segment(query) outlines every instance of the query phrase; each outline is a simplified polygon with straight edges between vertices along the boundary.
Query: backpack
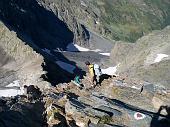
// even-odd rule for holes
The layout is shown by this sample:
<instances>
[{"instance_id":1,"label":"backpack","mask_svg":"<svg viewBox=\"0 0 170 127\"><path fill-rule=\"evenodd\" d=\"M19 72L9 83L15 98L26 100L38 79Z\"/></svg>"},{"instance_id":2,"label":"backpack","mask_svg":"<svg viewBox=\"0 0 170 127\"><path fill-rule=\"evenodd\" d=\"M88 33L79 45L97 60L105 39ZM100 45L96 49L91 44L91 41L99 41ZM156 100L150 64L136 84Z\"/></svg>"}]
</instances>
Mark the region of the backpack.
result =
<instances>
[{"instance_id":1,"label":"backpack","mask_svg":"<svg viewBox=\"0 0 170 127\"><path fill-rule=\"evenodd\" d=\"M102 72L100 66L98 64L94 64L94 69L95 75L100 76L102 75Z\"/></svg>"}]
</instances>

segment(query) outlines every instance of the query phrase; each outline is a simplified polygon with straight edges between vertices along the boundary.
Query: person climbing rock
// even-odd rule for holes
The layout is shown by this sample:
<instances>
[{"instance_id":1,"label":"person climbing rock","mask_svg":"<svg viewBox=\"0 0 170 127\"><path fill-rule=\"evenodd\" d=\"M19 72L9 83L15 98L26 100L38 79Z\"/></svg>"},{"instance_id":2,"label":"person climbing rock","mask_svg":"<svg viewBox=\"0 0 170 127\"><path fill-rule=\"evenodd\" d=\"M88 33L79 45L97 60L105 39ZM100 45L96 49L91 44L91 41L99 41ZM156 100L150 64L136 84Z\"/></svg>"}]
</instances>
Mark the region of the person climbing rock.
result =
<instances>
[{"instance_id":1,"label":"person climbing rock","mask_svg":"<svg viewBox=\"0 0 170 127\"><path fill-rule=\"evenodd\" d=\"M100 76L102 75L101 71L100 66L96 64L92 64L88 61L85 62L85 63L88 68L90 76L90 80L93 87L94 87L98 84L100 84Z\"/></svg>"}]
</instances>

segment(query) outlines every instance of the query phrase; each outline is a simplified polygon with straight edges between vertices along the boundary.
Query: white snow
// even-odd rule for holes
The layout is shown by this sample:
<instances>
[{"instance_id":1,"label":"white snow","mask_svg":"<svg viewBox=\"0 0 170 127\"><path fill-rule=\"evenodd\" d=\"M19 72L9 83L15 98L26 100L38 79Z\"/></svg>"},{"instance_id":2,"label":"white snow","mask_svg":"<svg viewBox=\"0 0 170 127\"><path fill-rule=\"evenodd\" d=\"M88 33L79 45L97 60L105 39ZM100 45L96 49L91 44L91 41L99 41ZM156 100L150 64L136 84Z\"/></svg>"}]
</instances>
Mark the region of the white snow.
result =
<instances>
[{"instance_id":1,"label":"white snow","mask_svg":"<svg viewBox=\"0 0 170 127\"><path fill-rule=\"evenodd\" d=\"M17 81L14 81L5 87L20 87L20 85L19 80L15 80Z\"/></svg>"},{"instance_id":2,"label":"white snow","mask_svg":"<svg viewBox=\"0 0 170 127\"><path fill-rule=\"evenodd\" d=\"M99 53L99 54L107 56L110 56L110 53Z\"/></svg>"},{"instance_id":3,"label":"white snow","mask_svg":"<svg viewBox=\"0 0 170 127\"><path fill-rule=\"evenodd\" d=\"M110 67L105 69L101 69L103 75L104 74L111 75L115 75L117 70L117 66L113 67Z\"/></svg>"},{"instance_id":4,"label":"white snow","mask_svg":"<svg viewBox=\"0 0 170 127\"><path fill-rule=\"evenodd\" d=\"M91 50L80 46L76 44L70 43L69 45L68 43L67 50L68 51L72 51L70 52L79 51L89 51Z\"/></svg>"},{"instance_id":5,"label":"white snow","mask_svg":"<svg viewBox=\"0 0 170 127\"><path fill-rule=\"evenodd\" d=\"M140 90L141 88L134 86L130 87L134 89Z\"/></svg>"},{"instance_id":6,"label":"white snow","mask_svg":"<svg viewBox=\"0 0 170 127\"><path fill-rule=\"evenodd\" d=\"M164 54L157 54L157 56L154 61L155 63L158 62L159 62L164 58L168 57L170 55Z\"/></svg>"},{"instance_id":7,"label":"white snow","mask_svg":"<svg viewBox=\"0 0 170 127\"><path fill-rule=\"evenodd\" d=\"M87 48L82 47L76 44L70 43L69 45L68 43L67 49L66 47L67 51L74 52L82 51L87 52L87 51L100 52L99 54L107 56L110 56L110 53L103 53L101 49L97 49L91 50Z\"/></svg>"},{"instance_id":8,"label":"white snow","mask_svg":"<svg viewBox=\"0 0 170 127\"><path fill-rule=\"evenodd\" d=\"M20 82L21 81L17 80L15 81L14 81L8 85L7 84L6 89L0 89L0 97L10 97L19 95L23 95L24 93L24 88L20 86ZM19 87L17 88L9 88L11 87Z\"/></svg>"},{"instance_id":9,"label":"white snow","mask_svg":"<svg viewBox=\"0 0 170 127\"><path fill-rule=\"evenodd\" d=\"M70 64L60 61L56 61L57 66L58 65L63 69L73 74L75 72L73 72L76 67Z\"/></svg>"},{"instance_id":10,"label":"white snow","mask_svg":"<svg viewBox=\"0 0 170 127\"><path fill-rule=\"evenodd\" d=\"M0 90L0 97L9 97L18 95L22 95L23 93L23 91L19 89L18 90L16 89L6 89L4 90Z\"/></svg>"},{"instance_id":11,"label":"white snow","mask_svg":"<svg viewBox=\"0 0 170 127\"><path fill-rule=\"evenodd\" d=\"M93 50L90 51L99 52L102 50L100 49L97 49Z\"/></svg>"},{"instance_id":12,"label":"white snow","mask_svg":"<svg viewBox=\"0 0 170 127\"><path fill-rule=\"evenodd\" d=\"M100 22L99 21L95 21L96 24L100 24Z\"/></svg>"},{"instance_id":13,"label":"white snow","mask_svg":"<svg viewBox=\"0 0 170 127\"><path fill-rule=\"evenodd\" d=\"M84 1L81 0L81 5L85 6L86 8L87 6Z\"/></svg>"},{"instance_id":14,"label":"white snow","mask_svg":"<svg viewBox=\"0 0 170 127\"><path fill-rule=\"evenodd\" d=\"M117 69L120 65L120 63L117 64L117 65L113 67L109 67L105 69L101 69L102 73L103 74L112 75L116 75Z\"/></svg>"}]
</instances>

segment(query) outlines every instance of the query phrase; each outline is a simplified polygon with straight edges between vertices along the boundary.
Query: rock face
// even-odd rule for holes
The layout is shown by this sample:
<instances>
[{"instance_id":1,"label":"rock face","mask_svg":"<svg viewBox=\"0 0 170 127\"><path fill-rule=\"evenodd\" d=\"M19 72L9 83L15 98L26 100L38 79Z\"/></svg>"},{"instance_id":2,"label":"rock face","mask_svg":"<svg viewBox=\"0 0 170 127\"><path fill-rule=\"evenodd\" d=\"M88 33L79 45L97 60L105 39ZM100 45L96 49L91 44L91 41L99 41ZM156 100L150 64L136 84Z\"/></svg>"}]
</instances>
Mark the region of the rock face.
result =
<instances>
[{"instance_id":1,"label":"rock face","mask_svg":"<svg viewBox=\"0 0 170 127\"><path fill-rule=\"evenodd\" d=\"M87 3L87 7L91 6L91 7L98 17L96 23L97 21L96 26L101 26L99 31L103 34L110 37L111 38L116 40L120 40L134 42L140 37L144 35L150 31L155 29L159 29L165 27L168 23L169 25L169 8L170 2L165 0L161 1L160 0L156 1L152 0L136 0L138 1L132 0L121 0L123 1L115 0L112 1L108 0L88 0L88 2L85 1L85 0L81 0Z\"/></svg>"},{"instance_id":2,"label":"rock face","mask_svg":"<svg viewBox=\"0 0 170 127\"><path fill-rule=\"evenodd\" d=\"M86 28L91 31L94 31L99 34L115 40L121 40L133 42L139 38L152 30L156 29L160 29L164 27L169 24L169 17L170 15L169 10L170 2L165 0L161 1L157 1L149 0L150 1L142 0L136 0L138 1L130 0L124 0L120 1L114 0L115 1L103 0L65 0L64 2L60 0L54 0L49 2L49 0L45 0L43 5L47 6L51 10L59 17L59 19L65 22L73 32L78 43L82 45L87 45L88 40L90 36ZM83 42L86 41L86 43Z\"/></svg>"},{"instance_id":3,"label":"rock face","mask_svg":"<svg viewBox=\"0 0 170 127\"><path fill-rule=\"evenodd\" d=\"M95 61L101 63L101 59L107 63L106 57L98 57L95 53L88 55L92 52L82 53L61 53L61 50L65 50L67 46L71 41L87 47L96 46L90 44L97 38L101 47L107 48L104 43L102 37L98 38L98 34L102 35L109 38L120 40L134 41L139 37L153 29L159 29L165 27L169 22L169 1L165 0L162 1L128 0L115 1L103 0L31 0L27 1L21 0L0 0L0 33L0 94L5 89L9 87L18 89L17 83L21 85L30 85L30 89L35 88L35 91L27 91L28 95L19 95L9 98L0 98L0 126L5 127L26 127L30 126L37 127L54 127L58 126L65 127L101 127L141 127L170 126L169 120L170 116L169 109L170 98L169 87L170 60L169 54L170 42L169 44L170 26L161 31L156 31L138 40L136 44L126 44L119 42L115 44L111 57L115 64L119 64L118 68L118 72L122 76L114 77L108 77L102 81L101 86L96 86L96 88L92 88L87 75L82 81L84 88L80 89L68 82L70 78L76 76L72 74L68 74L67 70L59 69L59 63L68 62L76 67L76 63L72 61L78 60L78 64L82 64L86 60ZM51 86L40 77L42 77L48 81L52 81L55 85L60 82L56 87ZM41 93L38 88L32 85L37 85L42 91ZM68 67L68 64L64 64L63 68ZM47 76L43 70L48 70ZM62 83L67 79L68 83ZM42 55L37 54L36 51ZM94 38L91 38L92 34Z\"/></svg>"},{"instance_id":4,"label":"rock face","mask_svg":"<svg viewBox=\"0 0 170 127\"><path fill-rule=\"evenodd\" d=\"M161 87L165 89L169 89L169 85L170 81L169 79L170 71L170 54L169 50L170 46L169 40L170 42L170 28L169 26L164 29L160 31L155 31L150 34L139 39L135 44L131 44L117 43L114 47L111 54L111 61L114 61L116 65L117 64L120 63L120 66L118 70L121 73L127 74L127 76L132 77L136 77L140 79L144 79L144 80L158 85L158 87Z\"/></svg>"},{"instance_id":5,"label":"rock face","mask_svg":"<svg viewBox=\"0 0 170 127\"><path fill-rule=\"evenodd\" d=\"M73 35L72 33L63 22L58 19L52 12L45 9L35 0L32 0L26 3L23 1L13 1L9 0L7 1L1 1L1 16L2 20L11 26L16 32L17 29L18 34L22 34L23 40L24 38L25 40L28 36L31 42L32 40L37 46L41 48L45 48L49 49L53 47L55 48L57 44L58 48L62 48L73 40ZM25 38L24 37L23 35L25 35Z\"/></svg>"},{"instance_id":6,"label":"rock face","mask_svg":"<svg viewBox=\"0 0 170 127\"><path fill-rule=\"evenodd\" d=\"M75 126L86 127L115 127L119 126L122 127L153 127L157 124L161 127L165 124L158 119L164 119L167 126L169 126L170 124L168 121L169 117L169 113L163 109L163 105L169 105L169 94L164 95L154 92L149 88L145 88L141 93L141 90L131 86L133 84L135 84L135 80L128 81L129 78L123 80L123 81L123 85L119 86L116 84L118 80L122 80L119 76L115 78L111 78L103 81L101 86L99 86L93 89L87 90L84 89L80 90L74 86L67 88L67 93L64 93L63 97L54 101L48 101L53 104L53 108L49 108L54 114L57 112L62 114L61 106L65 111L63 115L67 121L67 125L71 125L69 123L70 120L74 120ZM53 117L49 120L55 122L56 119ZM138 83L137 86L141 83L138 79ZM57 91L54 96L58 96ZM87 83L83 85L88 85ZM168 113L168 115L165 114ZM50 115L50 111L49 112Z\"/></svg>"},{"instance_id":7,"label":"rock face","mask_svg":"<svg viewBox=\"0 0 170 127\"><path fill-rule=\"evenodd\" d=\"M160 29L164 27L169 24L169 8L170 2L165 0L161 1L157 1L149 0L150 1L142 0L135 1L133 0L128 0L118 1L116 0L112 1L106 0L108 1L102 0L69 0L63 1L59 0L59 1L54 0L51 2L45 0L45 4L49 4L49 8L55 12L61 20L67 23L69 27L73 32L79 43L79 38L83 38L88 40L89 37L85 27L86 26L89 30L94 31L99 34L115 40L122 40L127 41L134 42L140 37L154 29ZM82 42L83 45L83 41Z\"/></svg>"},{"instance_id":8,"label":"rock face","mask_svg":"<svg viewBox=\"0 0 170 127\"><path fill-rule=\"evenodd\" d=\"M134 1L134 0L113 1L97 0L64 0L66 1L58 0L32 0L26 3L22 0L18 1L6 0L8 1L1 1L0 7L1 13L1 18L9 24L19 31L23 33L27 36L31 36L31 40L36 42L33 43L40 44L40 48L49 48L49 49L58 47L63 49L69 43L74 42L87 47L91 47L91 42L89 42L91 35L91 31L111 39L135 42L138 38L155 29L159 29L163 28L169 24L170 11L169 8L170 3L166 0L160 2L151 0L147 1L143 0Z\"/></svg>"},{"instance_id":9,"label":"rock face","mask_svg":"<svg viewBox=\"0 0 170 127\"><path fill-rule=\"evenodd\" d=\"M45 105L42 98L43 98L41 95L36 98L33 100L28 99L27 97L22 95L23 96L16 96L12 98L0 98L0 126L3 127L26 127L30 126L39 127L45 127L47 126L46 119L45 109ZM32 91L31 91L33 96L36 93ZM32 94L30 93L29 93L30 95Z\"/></svg>"},{"instance_id":10,"label":"rock face","mask_svg":"<svg viewBox=\"0 0 170 127\"><path fill-rule=\"evenodd\" d=\"M18 79L21 84L29 85L33 84L34 85L41 85L41 87L46 87L48 83L42 81L42 79L40 79L41 75L45 73L42 68L41 65L43 62L43 57L38 54L30 47L29 46L24 44L24 42L20 40L17 36L15 32L11 31L1 22L0 23L0 53L0 59L1 59L0 63L1 79L0 77L1 86L5 86Z\"/></svg>"}]
</instances>

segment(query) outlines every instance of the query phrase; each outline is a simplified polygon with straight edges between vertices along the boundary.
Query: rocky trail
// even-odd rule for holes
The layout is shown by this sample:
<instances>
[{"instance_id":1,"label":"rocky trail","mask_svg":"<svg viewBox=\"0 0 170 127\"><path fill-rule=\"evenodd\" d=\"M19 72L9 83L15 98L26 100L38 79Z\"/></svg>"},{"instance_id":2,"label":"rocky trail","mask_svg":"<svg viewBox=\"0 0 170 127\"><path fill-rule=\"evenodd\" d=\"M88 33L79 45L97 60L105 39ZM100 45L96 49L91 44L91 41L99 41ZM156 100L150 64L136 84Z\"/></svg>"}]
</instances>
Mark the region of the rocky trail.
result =
<instances>
[{"instance_id":1,"label":"rocky trail","mask_svg":"<svg viewBox=\"0 0 170 127\"><path fill-rule=\"evenodd\" d=\"M3 96L6 94L7 98L1 97L0 102L0 126L5 127L20 127L18 126L26 127L30 126L39 127L68 127L120 127L167 127L170 125L169 120L169 106L170 101L169 98L170 96L169 89L135 78L129 77L126 73L121 75L108 77L103 80L100 86L96 86L95 88L91 88L88 75L83 75L82 82L84 87L82 90L68 80L68 82L61 82L53 86L46 86L42 83L48 83L41 79L39 82L38 78L43 74L37 70L35 80L29 80L24 83L30 84L36 82L38 87L40 87L42 94L38 99L30 100L24 95L22 89L22 80L18 81L18 76L24 76L23 71L29 74L24 77L20 77L20 79L30 77L34 71L29 70L29 68L35 69L40 66L41 61L41 57L34 55L35 62L33 63L26 60L28 56L31 60L34 53L33 53L28 50L28 55L24 61L18 58L18 63L22 63L19 67L25 66L20 70L14 69L14 67L9 65L15 65L16 63L10 58L11 54L7 55L3 53L5 57L2 57L1 65L1 72L5 69L9 69L1 73L1 82L2 82L0 91ZM92 51L77 51L77 52L41 49L42 54L50 59L55 66L58 65L62 71L56 70L55 71L52 65L50 71L48 67L48 72L60 72L58 75L62 74L68 74L68 73L74 77L74 70L77 66L82 69L80 73L87 71L84 65L84 61L88 59L94 63L100 64L102 68L106 68L110 66L109 56L101 55L100 52ZM57 74L52 74L57 80L61 81L61 79L57 79ZM9 91L15 95L8 95ZM16 59L17 54L12 57ZM9 49L5 52L10 52L10 46ZM22 44L17 42L18 46ZM64 75L63 79L68 76ZM21 48L25 48L25 46L21 46ZM18 54L22 54L22 52L18 52ZM8 93L4 91L8 89ZM11 98L7 97L9 96L14 96ZM17 121L21 119L19 123Z\"/></svg>"},{"instance_id":2,"label":"rocky trail","mask_svg":"<svg viewBox=\"0 0 170 127\"><path fill-rule=\"evenodd\" d=\"M156 127L163 127L169 125L168 120L167 113L164 109L160 115L157 111L161 105L168 105L170 101L166 98L169 98L170 94L160 93L159 89L156 93L152 93L150 84L146 85L141 92L141 89L137 89L131 88L127 81L117 77L114 78L110 78L103 81L101 86L97 86L96 88L92 89L84 89L80 90L78 87L71 83L62 84L47 90L43 92L43 98L42 102L44 103L44 107L47 107L43 111L44 117L46 118L46 122L51 126L55 127L64 127L68 126L73 127L77 126L84 127L112 127L116 126L121 127L155 127L154 125L161 125ZM85 87L90 87L90 84L88 83L88 79L84 79L84 85L89 85ZM120 85L121 79L126 86ZM167 122L161 123L160 117ZM10 109L10 111L16 109L14 108ZM1 120L4 121L4 119L2 116ZM12 119L17 119L16 117Z\"/></svg>"},{"instance_id":3,"label":"rocky trail","mask_svg":"<svg viewBox=\"0 0 170 127\"><path fill-rule=\"evenodd\" d=\"M21 0L0 0L0 127L170 127L170 77L169 79L170 71L170 28L169 24L170 10L168 0L159 1L147 0L123 0L119 1L101 0L31 0L27 1ZM101 85L92 88L90 82L90 78L84 63L86 60L100 65L103 73ZM80 75L83 88L80 88L72 82L76 75ZM126 42L136 42L137 43L128 43Z\"/></svg>"},{"instance_id":4,"label":"rocky trail","mask_svg":"<svg viewBox=\"0 0 170 127\"><path fill-rule=\"evenodd\" d=\"M100 86L96 86L95 88L91 88L88 75L83 76L82 82L84 87L83 90L79 88L71 82L65 83L60 83L55 86L51 86L45 89L41 89L42 95L38 99L32 100L27 99L24 95L17 93L18 95L11 98L6 98L2 97L0 102L0 122L1 127L17 127L20 125L23 127L31 126L38 127L48 127L46 126L55 127L101 127L164 127L164 125L169 126L169 112L164 108L159 112L161 106L169 105L170 101L169 100L170 95L169 91L156 86L148 82L141 80L132 78L125 75L104 78ZM84 61L87 59L96 63L102 64L103 61L103 67L110 67L105 63L109 62L109 57L105 56L93 51L79 52L62 51L58 52L54 51L42 50L43 53L50 57L54 57L53 62L57 64L68 73L70 69L74 70L76 66L80 67L85 71ZM20 83L16 81L12 83L0 88L1 91L12 89L17 91L20 86L18 86ZM71 62L76 60L77 62L76 64ZM21 119L20 123L16 122Z\"/></svg>"},{"instance_id":5,"label":"rocky trail","mask_svg":"<svg viewBox=\"0 0 170 127\"><path fill-rule=\"evenodd\" d=\"M17 122L20 117L21 119L20 125L23 127L31 126L38 127L47 127L47 123L51 127L104 127L167 127L170 125L169 120L169 112L164 108L160 109L161 106L167 106L170 102L168 98L170 97L170 93L166 93L162 90L158 88L153 88L152 84L132 79L121 77L114 77L103 80L101 86L96 86L95 88L89 89L91 86L88 81L88 77L84 77L82 81L86 88L80 89L72 83L68 83L60 84L47 90L43 91L41 96L37 100L31 101L23 96L17 96L13 98L1 98L1 103L0 107L1 111L0 116L1 126L9 127L14 126L12 127L19 126ZM142 86L138 88L131 85ZM12 119L9 123L8 119ZM31 116L35 116L32 119ZM23 120L23 115L25 117Z\"/></svg>"}]
</instances>

